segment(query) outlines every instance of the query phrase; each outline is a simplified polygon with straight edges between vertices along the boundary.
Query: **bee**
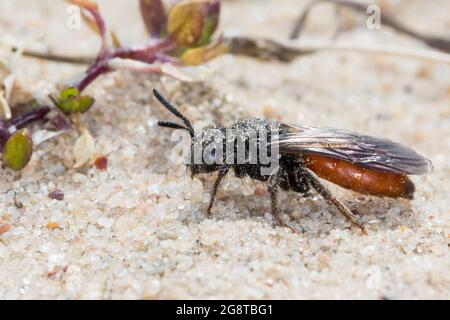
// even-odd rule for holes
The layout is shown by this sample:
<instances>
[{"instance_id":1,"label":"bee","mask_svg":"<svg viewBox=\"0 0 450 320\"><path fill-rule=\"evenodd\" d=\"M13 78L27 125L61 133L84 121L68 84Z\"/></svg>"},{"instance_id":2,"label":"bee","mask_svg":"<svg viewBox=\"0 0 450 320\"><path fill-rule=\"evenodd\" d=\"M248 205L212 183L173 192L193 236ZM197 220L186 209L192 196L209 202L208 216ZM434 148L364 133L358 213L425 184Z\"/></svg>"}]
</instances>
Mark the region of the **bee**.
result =
<instances>
[{"instance_id":1,"label":"bee","mask_svg":"<svg viewBox=\"0 0 450 320\"><path fill-rule=\"evenodd\" d=\"M191 160L188 165L193 176L202 173L218 172L211 194L207 214L210 215L218 188L222 180L232 168L236 177L248 176L253 179L266 182L271 201L271 212L277 224L295 230L282 220L277 200L278 190L293 191L309 197L311 190L318 193L329 205L333 207L366 235L365 229L354 214L326 188L319 178L323 179L345 188L364 194L382 197L413 199L415 187L408 175L423 175L432 171L431 161L420 155L410 148L383 138L379 138L335 128L322 128L300 125L291 125L274 121L268 121L260 119L251 119L239 122L228 128L221 127L204 129L201 133L196 135L190 121L163 97L155 88L153 94L161 104L174 115L181 120L183 124L167 121L158 121L159 126L169 128L186 130L191 136ZM263 160L262 153L258 151L253 158L248 150L244 151L243 161L237 161L238 146L240 142L248 149L254 132L268 132L266 139L262 139L262 135L257 135L256 144L265 145L268 155L276 158L278 165L275 170L262 172L271 166ZM194 161L194 154L197 147L207 151L199 161ZM232 133L231 138L223 136L228 131ZM229 152L217 152L220 148Z\"/></svg>"}]
</instances>

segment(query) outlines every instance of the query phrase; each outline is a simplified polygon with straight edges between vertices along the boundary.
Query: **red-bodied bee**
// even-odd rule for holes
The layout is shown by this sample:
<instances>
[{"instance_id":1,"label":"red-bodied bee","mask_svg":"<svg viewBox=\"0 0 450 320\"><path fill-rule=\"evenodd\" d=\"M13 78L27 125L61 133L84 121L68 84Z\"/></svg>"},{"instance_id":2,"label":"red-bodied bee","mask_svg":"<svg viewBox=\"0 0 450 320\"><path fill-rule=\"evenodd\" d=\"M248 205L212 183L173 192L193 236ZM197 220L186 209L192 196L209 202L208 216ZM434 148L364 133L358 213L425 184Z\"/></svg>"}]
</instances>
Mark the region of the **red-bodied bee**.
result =
<instances>
[{"instance_id":1,"label":"red-bodied bee","mask_svg":"<svg viewBox=\"0 0 450 320\"><path fill-rule=\"evenodd\" d=\"M253 179L268 182L268 189L271 199L272 214L278 224L292 228L281 219L277 201L278 189L295 191L308 196L311 188L323 197L328 203L339 211L353 224L360 228L365 233L364 227L347 207L332 195L324 185L319 181L318 177L327 180L344 188L364 194L385 197L412 199L415 191L414 185L407 175L418 175L430 173L432 169L431 161L423 157L410 148L391 141L340 129L290 125L273 121L258 119L251 119L237 123L229 128L209 128L196 135L190 121L165 99L155 88L154 95L169 111L182 120L183 124L166 121L159 121L158 126L189 131L191 138L191 161L188 165L193 175L218 171L218 175L213 188L207 213L210 214L216 193L221 182L231 168L237 177L248 176ZM255 157L251 157L249 150L255 132L259 133L264 132L268 133L264 140L260 133L256 139L257 144L264 146L270 156L275 156L278 164L276 170L261 173L270 166L266 161L262 162L262 153L258 151ZM243 161L238 161L238 145L243 142L245 148ZM208 150L202 153L201 161L194 161L194 149ZM225 132L232 132L231 139ZM273 150L278 151L274 155Z\"/></svg>"}]
</instances>

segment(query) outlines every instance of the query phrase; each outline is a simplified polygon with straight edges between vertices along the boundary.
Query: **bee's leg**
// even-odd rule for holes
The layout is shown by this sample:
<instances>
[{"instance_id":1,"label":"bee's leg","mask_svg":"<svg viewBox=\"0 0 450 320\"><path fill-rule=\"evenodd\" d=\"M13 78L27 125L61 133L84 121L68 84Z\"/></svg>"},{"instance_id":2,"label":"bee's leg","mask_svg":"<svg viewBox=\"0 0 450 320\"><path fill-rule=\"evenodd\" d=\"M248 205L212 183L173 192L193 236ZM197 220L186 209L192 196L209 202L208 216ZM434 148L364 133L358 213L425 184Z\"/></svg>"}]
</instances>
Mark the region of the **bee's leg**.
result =
<instances>
[{"instance_id":1,"label":"bee's leg","mask_svg":"<svg viewBox=\"0 0 450 320\"><path fill-rule=\"evenodd\" d=\"M309 198L312 196L310 183L309 182L305 177L300 174L297 174L298 183L301 185L301 193L303 198Z\"/></svg>"},{"instance_id":2,"label":"bee's leg","mask_svg":"<svg viewBox=\"0 0 450 320\"><path fill-rule=\"evenodd\" d=\"M363 234L367 235L367 233L364 227L358 220L356 216L342 203L331 194L327 189L310 171L306 169L302 169L301 172L303 175L309 182L312 186L324 199L328 203L333 206L340 212L354 225L360 228Z\"/></svg>"},{"instance_id":3,"label":"bee's leg","mask_svg":"<svg viewBox=\"0 0 450 320\"><path fill-rule=\"evenodd\" d=\"M296 232L298 231L293 227L289 225L282 220L278 205L277 199L277 195L280 179L281 173L280 171L275 174L271 176L270 175L268 189L271 199L271 212L274 217L276 222L278 225L287 227L293 231Z\"/></svg>"},{"instance_id":4,"label":"bee's leg","mask_svg":"<svg viewBox=\"0 0 450 320\"><path fill-rule=\"evenodd\" d=\"M219 169L218 176L214 184L210 199L210 202L207 211L207 212L208 217L211 213L211 211L219 185L222 180L228 172L230 167L228 166L230 165L224 165Z\"/></svg>"},{"instance_id":5,"label":"bee's leg","mask_svg":"<svg viewBox=\"0 0 450 320\"><path fill-rule=\"evenodd\" d=\"M294 191L303 195L303 197L308 197L309 195L310 189L310 185L306 178L300 173L297 171L289 174L289 185L290 189Z\"/></svg>"}]
</instances>

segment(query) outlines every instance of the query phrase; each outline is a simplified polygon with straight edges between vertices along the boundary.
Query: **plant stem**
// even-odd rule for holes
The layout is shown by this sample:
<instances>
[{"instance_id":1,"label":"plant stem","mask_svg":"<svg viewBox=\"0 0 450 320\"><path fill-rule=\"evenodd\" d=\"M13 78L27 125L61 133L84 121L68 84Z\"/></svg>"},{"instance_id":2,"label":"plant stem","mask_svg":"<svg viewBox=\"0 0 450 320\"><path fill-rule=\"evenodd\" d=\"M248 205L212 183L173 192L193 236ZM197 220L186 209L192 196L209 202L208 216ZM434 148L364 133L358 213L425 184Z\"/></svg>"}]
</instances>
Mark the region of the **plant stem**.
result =
<instances>
[{"instance_id":1,"label":"plant stem","mask_svg":"<svg viewBox=\"0 0 450 320\"><path fill-rule=\"evenodd\" d=\"M263 39L252 39L244 37L227 39L230 53L247 56L262 60L273 60L283 62L289 62L299 56L325 50L349 52L356 52L366 54L381 54L396 57L404 57L418 59L433 62L440 62L450 64L450 54L445 53L433 50L411 48L396 46L377 45L368 46L355 43L346 43L331 41L314 41L310 42L304 41L299 42L293 41L276 42L271 40Z\"/></svg>"},{"instance_id":2,"label":"plant stem","mask_svg":"<svg viewBox=\"0 0 450 320\"><path fill-rule=\"evenodd\" d=\"M163 57L164 59L164 52L172 49L174 45L171 39L165 39L160 41L154 42L144 46L124 48L112 49L106 52L101 51L95 62L90 66L80 79L74 85L81 92L100 75L112 71L109 65L110 59L118 58L129 59L147 63L152 63Z\"/></svg>"},{"instance_id":3,"label":"plant stem","mask_svg":"<svg viewBox=\"0 0 450 320\"><path fill-rule=\"evenodd\" d=\"M311 54L316 50L307 49L303 49L299 47L295 48L296 47L287 46L277 42L267 39L254 39L246 37L233 37L223 40L227 44L228 52L237 55L242 55L262 60L274 60L284 62L290 62L299 56L305 54Z\"/></svg>"},{"instance_id":4,"label":"plant stem","mask_svg":"<svg viewBox=\"0 0 450 320\"><path fill-rule=\"evenodd\" d=\"M0 150L3 149L4 144L6 143L13 133L10 129L14 128L14 130L21 129L32 123L36 121L41 120L50 112L50 108L45 106L43 107L36 108L28 112L22 114L18 116L13 119L8 123L0 119Z\"/></svg>"},{"instance_id":5,"label":"plant stem","mask_svg":"<svg viewBox=\"0 0 450 320\"><path fill-rule=\"evenodd\" d=\"M91 65L82 76L75 84L74 86L81 92L92 82L99 76L106 73L110 71L108 64L109 59L107 59L99 62L97 62Z\"/></svg>"},{"instance_id":6,"label":"plant stem","mask_svg":"<svg viewBox=\"0 0 450 320\"><path fill-rule=\"evenodd\" d=\"M91 57L87 57L75 56L73 57L55 54L49 53L38 52L33 50L29 50L27 49L22 52L23 56L51 61L63 63L78 64L84 64L82 65L93 63L95 59ZM13 47L11 52L16 52L20 50L19 48Z\"/></svg>"},{"instance_id":7,"label":"plant stem","mask_svg":"<svg viewBox=\"0 0 450 320\"><path fill-rule=\"evenodd\" d=\"M5 121L0 119L0 152L4 145L11 135L8 129L8 125Z\"/></svg>"},{"instance_id":8,"label":"plant stem","mask_svg":"<svg viewBox=\"0 0 450 320\"><path fill-rule=\"evenodd\" d=\"M305 25L307 17L308 17L310 12L315 5L316 5L318 0L310 0L310 2L306 5L304 10L297 20L294 26L291 31L289 38L289 39L293 40L299 38L300 35L303 30L303 26Z\"/></svg>"},{"instance_id":9,"label":"plant stem","mask_svg":"<svg viewBox=\"0 0 450 320\"><path fill-rule=\"evenodd\" d=\"M22 114L16 117L11 121L10 126L15 126L17 130L18 129L21 129L34 122L37 121L44 119L46 115L50 112L50 108L46 106L42 107L39 107L32 110L28 112Z\"/></svg>"}]
</instances>

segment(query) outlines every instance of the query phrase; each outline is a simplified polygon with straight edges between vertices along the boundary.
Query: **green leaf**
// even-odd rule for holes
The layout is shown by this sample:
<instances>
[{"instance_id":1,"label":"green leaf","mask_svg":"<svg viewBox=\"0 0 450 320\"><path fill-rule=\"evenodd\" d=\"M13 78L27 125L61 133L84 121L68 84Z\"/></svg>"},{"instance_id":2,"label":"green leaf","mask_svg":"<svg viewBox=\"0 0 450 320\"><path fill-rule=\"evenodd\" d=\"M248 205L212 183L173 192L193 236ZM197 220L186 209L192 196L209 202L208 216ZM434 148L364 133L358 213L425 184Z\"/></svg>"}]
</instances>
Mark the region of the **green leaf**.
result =
<instances>
[{"instance_id":1,"label":"green leaf","mask_svg":"<svg viewBox=\"0 0 450 320\"><path fill-rule=\"evenodd\" d=\"M72 88L67 88L62 90L59 98L54 98L56 97L50 96L50 97L54 103L63 113L68 114L79 113L83 113L87 111L91 108L95 101L93 97L87 96L79 96L79 90L76 88L70 87Z\"/></svg>"},{"instance_id":2,"label":"green leaf","mask_svg":"<svg viewBox=\"0 0 450 320\"><path fill-rule=\"evenodd\" d=\"M77 100L75 99L71 98L67 100L63 100L58 103L58 108L66 114L74 113L77 109L79 104Z\"/></svg>"},{"instance_id":3,"label":"green leaf","mask_svg":"<svg viewBox=\"0 0 450 320\"><path fill-rule=\"evenodd\" d=\"M213 35L217 28L219 22L220 8L220 1L211 1L211 2L208 7L208 10L205 23L203 28L203 32L201 36L196 45L198 46L202 46L208 43L212 35Z\"/></svg>"},{"instance_id":4,"label":"green leaf","mask_svg":"<svg viewBox=\"0 0 450 320\"><path fill-rule=\"evenodd\" d=\"M13 170L18 171L22 169L27 165L31 158L33 150L33 144L32 139L30 135L26 129L15 132L9 139L8 139L4 147L3 152L3 162L5 166Z\"/></svg>"},{"instance_id":5,"label":"green leaf","mask_svg":"<svg viewBox=\"0 0 450 320\"><path fill-rule=\"evenodd\" d=\"M63 100L65 100L77 97L79 95L79 91L78 89L73 87L68 87L70 88L63 89L60 94L60 98Z\"/></svg>"},{"instance_id":6,"label":"green leaf","mask_svg":"<svg viewBox=\"0 0 450 320\"><path fill-rule=\"evenodd\" d=\"M87 111L91 108L95 101L95 99L89 96L81 96L79 99L79 105L77 111L78 112L83 113Z\"/></svg>"}]
</instances>

